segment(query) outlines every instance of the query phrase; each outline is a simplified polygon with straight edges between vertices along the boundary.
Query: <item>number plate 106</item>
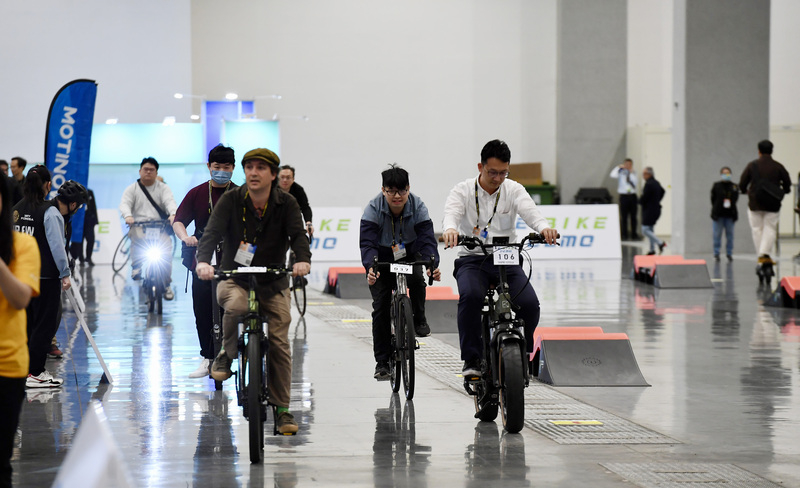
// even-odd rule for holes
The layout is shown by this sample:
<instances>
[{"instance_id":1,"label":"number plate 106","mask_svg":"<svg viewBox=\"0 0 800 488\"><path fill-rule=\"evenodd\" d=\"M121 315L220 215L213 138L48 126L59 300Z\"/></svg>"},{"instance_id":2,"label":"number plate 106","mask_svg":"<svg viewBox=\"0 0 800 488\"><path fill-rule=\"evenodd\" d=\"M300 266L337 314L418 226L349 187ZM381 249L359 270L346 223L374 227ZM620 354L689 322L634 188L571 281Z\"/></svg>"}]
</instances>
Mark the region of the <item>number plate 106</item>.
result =
<instances>
[{"instance_id":1,"label":"number plate 106","mask_svg":"<svg viewBox=\"0 0 800 488\"><path fill-rule=\"evenodd\" d=\"M519 265L519 250L516 248L510 248L495 248L493 254L493 261L495 265Z\"/></svg>"}]
</instances>

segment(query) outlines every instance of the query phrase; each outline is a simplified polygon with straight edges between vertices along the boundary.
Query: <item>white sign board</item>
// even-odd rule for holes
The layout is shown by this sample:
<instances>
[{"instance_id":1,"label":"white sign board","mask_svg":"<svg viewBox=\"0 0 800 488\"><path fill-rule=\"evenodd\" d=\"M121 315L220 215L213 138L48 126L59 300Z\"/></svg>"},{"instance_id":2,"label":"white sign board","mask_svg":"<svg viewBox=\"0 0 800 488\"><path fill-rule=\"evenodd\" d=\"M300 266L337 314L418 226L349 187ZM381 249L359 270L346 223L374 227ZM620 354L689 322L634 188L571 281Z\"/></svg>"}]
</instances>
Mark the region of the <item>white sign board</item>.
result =
<instances>
[{"instance_id":1,"label":"white sign board","mask_svg":"<svg viewBox=\"0 0 800 488\"><path fill-rule=\"evenodd\" d=\"M618 204L595 204L593 205L543 205L537 207L548 220L550 228L555 228L560 234L560 246L537 245L529 253L534 260L551 259L621 259L621 247ZM520 239L532 231L519 216L516 223L517 238Z\"/></svg>"},{"instance_id":2,"label":"white sign board","mask_svg":"<svg viewBox=\"0 0 800 488\"><path fill-rule=\"evenodd\" d=\"M360 207L313 207L313 215L314 235L311 243L312 263L316 261L360 261L359 237L360 233L360 223L363 212Z\"/></svg>"},{"instance_id":3,"label":"white sign board","mask_svg":"<svg viewBox=\"0 0 800 488\"><path fill-rule=\"evenodd\" d=\"M123 226L118 209L98 209L98 224L95 228L95 243L92 257L92 261L97 264L111 264L112 262L115 250L121 239L128 232L126 227L123 231Z\"/></svg>"}]
</instances>

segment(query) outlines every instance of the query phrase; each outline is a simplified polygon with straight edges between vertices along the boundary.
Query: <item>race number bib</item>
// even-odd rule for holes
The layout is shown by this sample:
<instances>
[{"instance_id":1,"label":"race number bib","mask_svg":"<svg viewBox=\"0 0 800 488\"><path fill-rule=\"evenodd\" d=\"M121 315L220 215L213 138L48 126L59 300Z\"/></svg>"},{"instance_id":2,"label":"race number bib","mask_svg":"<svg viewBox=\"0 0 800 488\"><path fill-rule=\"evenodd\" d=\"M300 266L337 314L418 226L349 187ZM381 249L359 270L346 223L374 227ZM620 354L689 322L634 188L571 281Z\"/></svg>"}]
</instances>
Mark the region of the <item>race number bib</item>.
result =
<instances>
[{"instance_id":1,"label":"race number bib","mask_svg":"<svg viewBox=\"0 0 800 488\"><path fill-rule=\"evenodd\" d=\"M411 265L393 263L390 266L390 271L393 273L411 275L409 274L413 274L413 266Z\"/></svg>"},{"instance_id":2,"label":"race number bib","mask_svg":"<svg viewBox=\"0 0 800 488\"><path fill-rule=\"evenodd\" d=\"M147 227L145 230L145 236L146 240L150 241L159 240L160 238L160 230L159 228L151 227Z\"/></svg>"},{"instance_id":3,"label":"race number bib","mask_svg":"<svg viewBox=\"0 0 800 488\"><path fill-rule=\"evenodd\" d=\"M510 247L506 248L495 248L493 252L493 261L495 265L519 265L519 251L517 248Z\"/></svg>"}]
</instances>

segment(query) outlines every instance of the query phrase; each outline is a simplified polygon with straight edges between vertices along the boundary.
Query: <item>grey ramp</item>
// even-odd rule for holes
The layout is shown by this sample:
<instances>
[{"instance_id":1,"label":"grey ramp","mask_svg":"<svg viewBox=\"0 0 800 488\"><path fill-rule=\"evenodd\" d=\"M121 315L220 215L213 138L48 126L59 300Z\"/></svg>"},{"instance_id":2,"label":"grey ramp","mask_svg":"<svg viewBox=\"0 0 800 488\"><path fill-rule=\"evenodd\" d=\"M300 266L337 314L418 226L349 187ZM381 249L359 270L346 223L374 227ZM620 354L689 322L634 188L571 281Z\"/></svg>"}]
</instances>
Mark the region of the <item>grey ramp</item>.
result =
<instances>
[{"instance_id":1,"label":"grey ramp","mask_svg":"<svg viewBox=\"0 0 800 488\"><path fill-rule=\"evenodd\" d=\"M335 294L338 298L349 299L360 299L365 298L370 299L372 298L366 278L363 273L348 273L344 274L340 273L337 278Z\"/></svg>"},{"instance_id":2,"label":"grey ramp","mask_svg":"<svg viewBox=\"0 0 800 488\"><path fill-rule=\"evenodd\" d=\"M653 285L660 288L713 288L706 265L700 264L661 264L656 267Z\"/></svg>"},{"instance_id":3,"label":"grey ramp","mask_svg":"<svg viewBox=\"0 0 800 488\"><path fill-rule=\"evenodd\" d=\"M457 319L458 300L427 300L425 303L425 315L432 332L437 333L458 333Z\"/></svg>"},{"instance_id":4,"label":"grey ramp","mask_svg":"<svg viewBox=\"0 0 800 488\"><path fill-rule=\"evenodd\" d=\"M544 339L541 344L538 380L556 386L586 387L591 386L650 386L645 380L639 368L629 341L622 339L596 340L550 340Z\"/></svg>"}]
</instances>

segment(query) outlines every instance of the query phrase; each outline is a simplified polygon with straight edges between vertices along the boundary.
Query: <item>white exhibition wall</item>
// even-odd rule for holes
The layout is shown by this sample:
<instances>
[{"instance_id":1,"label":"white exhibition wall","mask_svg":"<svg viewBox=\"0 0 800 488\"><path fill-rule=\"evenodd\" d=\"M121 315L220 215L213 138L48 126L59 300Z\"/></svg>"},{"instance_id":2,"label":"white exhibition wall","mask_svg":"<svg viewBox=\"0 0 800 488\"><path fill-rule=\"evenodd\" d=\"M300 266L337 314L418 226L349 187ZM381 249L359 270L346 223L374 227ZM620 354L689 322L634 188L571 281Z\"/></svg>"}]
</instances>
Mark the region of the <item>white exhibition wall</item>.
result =
<instances>
[{"instance_id":1,"label":"white exhibition wall","mask_svg":"<svg viewBox=\"0 0 800 488\"><path fill-rule=\"evenodd\" d=\"M480 148L488 139L501 138L510 143L514 162L542 161L544 179L555 183L555 116L557 0L506 0L502 2L463 0L380 2L369 0L276 0L268 2L245 0L146 0L111 2L100 0L43 0L36 2L1 2L0 7L0 44L14 48L0 50L4 107L0 114L0 159L21 155L32 161L41 161L47 109L55 92L70 79L91 78L99 82L96 123L115 116L122 123L159 123L168 114L187 124L198 99L173 99L174 92L202 95L218 101L229 91L256 102L257 116L270 120L276 113L280 121L280 153L284 161L297 167L297 177L317 206L361 206L380 189L379 171L392 161L410 169L412 190L423 196L438 228L447 191L455 183L474 174ZM671 126L672 1L628 0L629 126ZM800 1L772 0L771 124L797 125L800 101L795 85L800 75L800 59L792 51L800 42L795 24L800 15ZM137 152L121 157L135 164L143 157ZM251 148L235 148L239 155ZM282 100L266 97L280 93Z\"/></svg>"}]
</instances>

